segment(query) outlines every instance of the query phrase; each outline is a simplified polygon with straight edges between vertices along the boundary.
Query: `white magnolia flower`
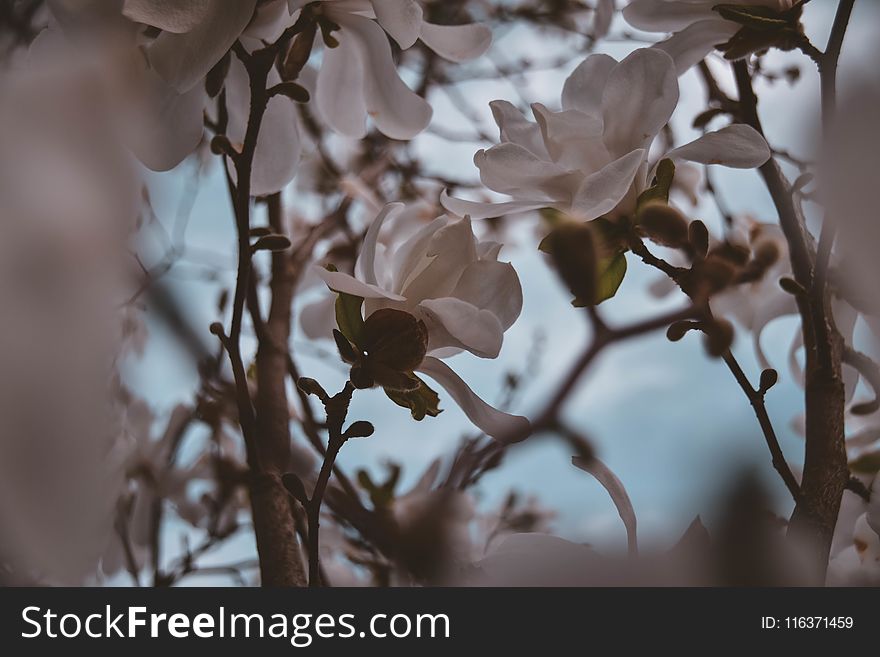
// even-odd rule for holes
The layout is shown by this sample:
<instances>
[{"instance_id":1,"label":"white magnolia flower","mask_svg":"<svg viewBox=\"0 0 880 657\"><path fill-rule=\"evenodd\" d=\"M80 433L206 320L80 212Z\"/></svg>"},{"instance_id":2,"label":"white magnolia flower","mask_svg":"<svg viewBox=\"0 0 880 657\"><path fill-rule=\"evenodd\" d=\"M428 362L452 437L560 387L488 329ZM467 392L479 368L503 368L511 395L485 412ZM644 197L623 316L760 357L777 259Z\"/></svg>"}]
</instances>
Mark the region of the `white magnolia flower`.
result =
<instances>
[{"instance_id":1,"label":"white magnolia flower","mask_svg":"<svg viewBox=\"0 0 880 657\"><path fill-rule=\"evenodd\" d=\"M675 61L678 72L682 73L700 61L717 46L725 44L743 28L742 24L724 18L715 8L720 4L766 8L781 12L792 8L794 0L733 0L727 3L720 3L715 0L633 0L623 10L624 19L633 27L650 32L673 32L671 37L655 45L671 55Z\"/></svg>"},{"instance_id":2,"label":"white magnolia flower","mask_svg":"<svg viewBox=\"0 0 880 657\"><path fill-rule=\"evenodd\" d=\"M462 62L480 56L491 44L491 31L485 26L474 24L449 26L432 24L424 20L420 3L413 0L329 0L321 3L321 14L341 27L332 34L340 44L334 48L325 48L318 77L315 100L321 116L335 131L352 138L362 138L366 133L366 118L370 117L380 132L393 139L410 139L427 127L432 115L431 106L407 86L398 75L386 33L404 50L412 47L418 39L441 57L454 62ZM307 0L288 0L292 12L307 4Z\"/></svg>"},{"instance_id":3,"label":"white magnolia flower","mask_svg":"<svg viewBox=\"0 0 880 657\"><path fill-rule=\"evenodd\" d=\"M511 265L497 260L501 245L493 242L477 242L469 219L453 220L446 216L440 216L394 248L382 248L378 238L383 224L405 210L403 204L389 204L379 214L368 229L353 275L316 268L318 273L332 290L365 298L364 319L381 309L392 309L404 311L423 321L427 331L427 355L414 370L429 376L446 390L475 425L493 437L520 436L527 432L529 422L523 417L510 415L492 407L481 399L441 359L465 350L483 358L496 358L501 348L504 331L512 325L519 315L522 305L522 290L516 273Z\"/></svg>"},{"instance_id":4,"label":"white magnolia flower","mask_svg":"<svg viewBox=\"0 0 880 657\"><path fill-rule=\"evenodd\" d=\"M510 103L498 100L490 104L500 131L501 144L477 152L474 158L484 186L513 198L507 203L480 203L442 196L443 206L456 214L482 218L549 207L588 220L604 215L618 216L634 213L638 196L651 182L654 171L647 158L654 138L668 122L678 102L679 90L673 60L665 53L655 49L638 49L620 62L605 54L591 55L568 76L562 92L562 110L554 112L537 103L531 106L537 123L530 122ZM748 169L762 164L771 156L765 140L752 127L736 123L672 150L660 157Z\"/></svg>"}]
</instances>

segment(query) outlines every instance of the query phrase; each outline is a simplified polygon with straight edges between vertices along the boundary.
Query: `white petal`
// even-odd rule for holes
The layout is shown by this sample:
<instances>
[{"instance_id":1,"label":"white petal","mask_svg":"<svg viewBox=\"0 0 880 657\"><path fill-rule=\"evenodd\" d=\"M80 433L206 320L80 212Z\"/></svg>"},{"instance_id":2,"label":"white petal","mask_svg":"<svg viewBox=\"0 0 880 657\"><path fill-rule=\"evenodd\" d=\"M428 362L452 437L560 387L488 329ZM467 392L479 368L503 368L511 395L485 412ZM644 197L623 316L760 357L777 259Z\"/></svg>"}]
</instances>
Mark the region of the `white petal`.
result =
<instances>
[{"instance_id":1,"label":"white petal","mask_svg":"<svg viewBox=\"0 0 880 657\"><path fill-rule=\"evenodd\" d=\"M329 339L332 335L332 330L336 327L335 316L335 298L330 294L319 300L304 306L300 312L299 323L306 337L310 339Z\"/></svg>"},{"instance_id":2,"label":"white petal","mask_svg":"<svg viewBox=\"0 0 880 657\"><path fill-rule=\"evenodd\" d=\"M718 16L712 9L714 2L697 2L685 0L633 0L623 10L624 19L632 26L645 31L664 32L675 31L684 28L693 22Z\"/></svg>"},{"instance_id":3,"label":"white petal","mask_svg":"<svg viewBox=\"0 0 880 657\"><path fill-rule=\"evenodd\" d=\"M449 25L437 25L426 22L422 24L421 39L429 48L445 59L458 63L470 60L480 56L488 49L492 41L492 31L484 25L474 24L447 26Z\"/></svg>"},{"instance_id":4,"label":"white petal","mask_svg":"<svg viewBox=\"0 0 880 657\"><path fill-rule=\"evenodd\" d=\"M637 552L637 520L632 503L622 482L603 462L596 458L588 459L576 456L571 458L574 466L593 475L609 494L616 507L626 529L630 554Z\"/></svg>"},{"instance_id":5,"label":"white petal","mask_svg":"<svg viewBox=\"0 0 880 657\"><path fill-rule=\"evenodd\" d=\"M668 53L674 60L677 72L680 75L699 62L718 45L725 43L737 32L740 26L730 21L713 19L709 19L692 24L663 41L653 46Z\"/></svg>"},{"instance_id":6,"label":"white petal","mask_svg":"<svg viewBox=\"0 0 880 657\"><path fill-rule=\"evenodd\" d=\"M737 168L752 168L764 164L771 156L770 150L764 138L753 127L743 124L733 124L717 131L708 133L689 143L668 152L665 157L682 159L707 164L717 164Z\"/></svg>"},{"instance_id":7,"label":"white petal","mask_svg":"<svg viewBox=\"0 0 880 657\"><path fill-rule=\"evenodd\" d=\"M483 184L490 189L516 197L539 198L544 197L549 201L570 198L581 177L579 173L562 167L550 161L543 161L526 149L516 144L508 142L494 146L487 150L480 149L474 156L474 163L480 170L480 177Z\"/></svg>"},{"instance_id":8,"label":"white petal","mask_svg":"<svg viewBox=\"0 0 880 657\"><path fill-rule=\"evenodd\" d=\"M349 137L360 139L366 135L366 126L367 110L364 98L364 69L359 50L353 40L342 37L337 48L324 48L323 59L317 78L316 93L315 100L321 116L334 131Z\"/></svg>"},{"instance_id":9,"label":"white petal","mask_svg":"<svg viewBox=\"0 0 880 657\"><path fill-rule=\"evenodd\" d=\"M614 209L625 198L632 187L635 179L645 159L645 150L639 149L621 157L585 179L577 191L572 203L572 211L577 213L585 219L594 219Z\"/></svg>"},{"instance_id":10,"label":"white petal","mask_svg":"<svg viewBox=\"0 0 880 657\"><path fill-rule=\"evenodd\" d=\"M148 56L151 64L164 79L181 93L187 91L200 82L210 70L230 48L246 27L253 15L257 0L241 0L231 3L224 0L212 0L209 13L197 26L183 34L162 32L148 48Z\"/></svg>"},{"instance_id":11,"label":"white petal","mask_svg":"<svg viewBox=\"0 0 880 657\"><path fill-rule=\"evenodd\" d=\"M577 110L567 110L560 112L552 112L539 103L534 103L532 108L541 130L548 151L554 162L567 169L575 169L585 175L592 171L596 171L610 162L611 158L604 144L602 119Z\"/></svg>"},{"instance_id":12,"label":"white petal","mask_svg":"<svg viewBox=\"0 0 880 657\"><path fill-rule=\"evenodd\" d=\"M488 435L503 442L520 441L528 437L530 430L529 421L523 417L508 414L494 408L479 398L455 372L440 360L429 356L425 358L418 371L427 375L445 389L470 420L479 428Z\"/></svg>"},{"instance_id":13,"label":"white petal","mask_svg":"<svg viewBox=\"0 0 880 657\"><path fill-rule=\"evenodd\" d=\"M419 303L415 313L425 321L429 336L428 351L449 347L463 348L482 358L496 358L500 352L503 340L503 328L499 320L493 313L478 308L470 303L451 297L436 299L426 299Z\"/></svg>"},{"instance_id":14,"label":"white petal","mask_svg":"<svg viewBox=\"0 0 880 657\"><path fill-rule=\"evenodd\" d=\"M517 108L507 101L496 100L489 103L495 120L500 130L500 141L505 142L511 142L522 146L541 159L550 159L544 143L540 127L535 123L527 120Z\"/></svg>"},{"instance_id":15,"label":"white petal","mask_svg":"<svg viewBox=\"0 0 880 657\"><path fill-rule=\"evenodd\" d=\"M564 83L562 94L562 109L567 110L578 110L592 116L601 117L601 110L602 94L609 75L612 70L617 64L616 60L606 54L593 54L588 57L575 68Z\"/></svg>"},{"instance_id":16,"label":"white petal","mask_svg":"<svg viewBox=\"0 0 880 657\"><path fill-rule=\"evenodd\" d=\"M880 535L880 477L875 477L871 490L870 501L868 506L867 517L867 522L874 532Z\"/></svg>"},{"instance_id":17,"label":"white petal","mask_svg":"<svg viewBox=\"0 0 880 657\"><path fill-rule=\"evenodd\" d=\"M602 97L602 110L605 127L605 144L613 156L619 157L635 149L647 147L671 117L679 98L678 82L673 60L667 53L651 48L643 48L634 51L623 60L610 72Z\"/></svg>"},{"instance_id":18,"label":"white petal","mask_svg":"<svg viewBox=\"0 0 880 657\"><path fill-rule=\"evenodd\" d=\"M492 260L479 260L466 268L452 293L453 297L467 302L478 308L487 310L497 317L504 331L510 327L518 318L522 308L523 299L520 281L512 265Z\"/></svg>"},{"instance_id":19,"label":"white petal","mask_svg":"<svg viewBox=\"0 0 880 657\"><path fill-rule=\"evenodd\" d=\"M195 28L198 24L206 19L211 10L211 0L189 0L185 2L178 0L125 0L122 11L123 15L133 21L159 28L164 31L174 33L185 33Z\"/></svg>"},{"instance_id":20,"label":"white petal","mask_svg":"<svg viewBox=\"0 0 880 657\"><path fill-rule=\"evenodd\" d=\"M251 194L255 196L267 195L278 191L293 179L299 162L301 151L298 114L293 101L281 94L270 99L262 120L256 146L251 176ZM235 146L239 148L244 138L249 118L250 90L248 75L244 65L236 58L232 58L225 85L229 120L227 134ZM277 73L273 71L268 79L270 85L281 81Z\"/></svg>"},{"instance_id":21,"label":"white petal","mask_svg":"<svg viewBox=\"0 0 880 657\"><path fill-rule=\"evenodd\" d=\"M433 220L407 239L401 246L397 248L392 256L392 290L398 292L418 273L428 264L427 250L435 233L448 224L448 219L445 215Z\"/></svg>"},{"instance_id":22,"label":"white petal","mask_svg":"<svg viewBox=\"0 0 880 657\"><path fill-rule=\"evenodd\" d=\"M366 73L363 86L366 109L379 131L393 139L409 140L423 130L430 123L432 112L431 106L422 98L413 92L399 77L392 57L390 45L384 32L375 22L369 19L341 12L328 10L328 15L343 27L340 39L353 39L360 51Z\"/></svg>"},{"instance_id":23,"label":"white petal","mask_svg":"<svg viewBox=\"0 0 880 657\"><path fill-rule=\"evenodd\" d=\"M476 260L476 242L469 218L448 224L434 233L425 252L430 262L405 283L401 293L413 305L424 299L434 299L449 296L467 266Z\"/></svg>"},{"instance_id":24,"label":"white petal","mask_svg":"<svg viewBox=\"0 0 880 657\"><path fill-rule=\"evenodd\" d=\"M390 203L385 205L370 225L365 235L359 256L355 265L355 272L358 278L369 284L378 285L378 280L375 269L376 251L379 233L386 218L393 217L401 212L405 206L401 203Z\"/></svg>"},{"instance_id":25,"label":"white petal","mask_svg":"<svg viewBox=\"0 0 880 657\"><path fill-rule=\"evenodd\" d=\"M450 212L460 217L469 216L473 219L481 219L497 217L509 214L521 213L541 209L555 205L544 200L524 201L517 201L494 203L470 201L449 196L445 189L441 194L440 201L442 206Z\"/></svg>"},{"instance_id":26,"label":"white petal","mask_svg":"<svg viewBox=\"0 0 880 657\"><path fill-rule=\"evenodd\" d=\"M283 96L276 96L269 100L260 129L255 150L251 182L251 195L262 196L274 193L284 188L294 177L300 160L301 150L297 111L293 101Z\"/></svg>"},{"instance_id":27,"label":"white petal","mask_svg":"<svg viewBox=\"0 0 880 657\"><path fill-rule=\"evenodd\" d=\"M412 46L420 36L422 25L422 9L415 0L370 0L378 22L381 26L398 44L403 50Z\"/></svg>"},{"instance_id":28,"label":"white petal","mask_svg":"<svg viewBox=\"0 0 880 657\"><path fill-rule=\"evenodd\" d=\"M292 22L285 0L269 0L258 5L255 15L242 35L249 40L245 44L250 51L263 45L259 42L273 43L278 40L284 31Z\"/></svg>"},{"instance_id":29,"label":"white petal","mask_svg":"<svg viewBox=\"0 0 880 657\"><path fill-rule=\"evenodd\" d=\"M198 87L180 95L153 71L145 69L136 75L137 87L128 98L132 103L125 116L126 139L130 148L147 167L156 171L164 171L173 168L192 152L201 141L203 130L203 112L205 97L205 91Z\"/></svg>"},{"instance_id":30,"label":"white petal","mask_svg":"<svg viewBox=\"0 0 880 657\"><path fill-rule=\"evenodd\" d=\"M332 272L316 265L314 269L316 274L319 275L332 290L349 294L365 298L383 299L389 299L399 301L404 301L405 297L388 292L376 286L365 283L347 274L340 272Z\"/></svg>"}]
</instances>

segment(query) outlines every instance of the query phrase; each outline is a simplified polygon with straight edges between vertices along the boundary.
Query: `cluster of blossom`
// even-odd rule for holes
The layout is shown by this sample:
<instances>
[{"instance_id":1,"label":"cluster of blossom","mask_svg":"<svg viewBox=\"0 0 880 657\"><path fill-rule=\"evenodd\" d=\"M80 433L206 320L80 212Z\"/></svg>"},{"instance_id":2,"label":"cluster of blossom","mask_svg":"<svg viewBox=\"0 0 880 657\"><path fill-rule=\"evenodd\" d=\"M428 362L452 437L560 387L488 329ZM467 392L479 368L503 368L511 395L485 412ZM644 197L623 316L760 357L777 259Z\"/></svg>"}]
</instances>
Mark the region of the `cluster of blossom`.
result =
<instances>
[{"instance_id":1,"label":"cluster of blossom","mask_svg":"<svg viewBox=\"0 0 880 657\"><path fill-rule=\"evenodd\" d=\"M679 104L679 76L716 50L735 60L772 47L796 47L802 3L782 0L718 3L707 0L633 0L621 15L635 29L673 34L653 47L636 49L620 61L598 53L585 58L565 80L558 110L534 103L531 121L507 99L489 105L499 130L499 143L473 156L483 187L508 199L496 203L462 199L443 191L438 203L449 213L433 218L438 198L408 204L380 202L352 175L345 193L375 210L354 258L316 257L310 279L326 284L326 296L300 313L308 337L335 339L355 388L380 387L418 420L439 413L440 398L419 375L435 381L481 432L503 443L528 437L529 421L486 404L443 360L464 352L489 360L499 356L505 333L519 317L523 303L521 282L511 263L499 261L502 244L481 238L480 220L550 209L557 221L629 230L652 202L673 209L640 230L657 243L680 250L670 261L697 272L702 261L727 249L746 254L724 283L711 289L711 310L751 333L761 366L771 366L761 346L762 331L773 319L797 312L795 297L777 284L791 274L788 243L779 226L739 216L722 240L707 237L700 250L678 210L668 204L670 184L690 189L682 162L748 169L765 165L772 151L758 130L737 121L659 153L655 144ZM95 292L129 265L88 258L109 241L118 252L137 216L137 175L125 149L151 170L171 170L205 144L206 127L220 126L232 152L242 152L251 126L253 91L245 60L249 54L291 37L304 48L294 73L273 65L266 83L281 92L269 96L256 140L250 184L251 196L262 197L284 190L295 178L304 152L313 148L297 102L307 103L311 118L342 137L365 140L372 128L391 140L411 140L431 123L432 107L402 79L394 54L421 45L450 63L481 57L491 45L491 30L482 24L435 25L417 0L240 0L84 2L49 2L43 29L3 76L2 126L33 124L22 147L4 149L1 175L3 212L31 223L16 238L72 248L59 264L99 297L79 299L50 320L74 335L95 334L82 303L104 318L119 291ZM187 466L168 467L193 409L177 408L161 438L153 437L150 411L116 382L107 416L62 415L71 434L122 434L101 443L93 462L106 465L98 479L80 458L53 480L88 497L76 507L94 509L83 554L102 553L104 573L140 567L155 533L155 511L168 499L179 517L220 537L233 532L244 503L236 483L224 488L220 470L234 482L242 451L231 445L222 422L214 423L213 448ZM441 518L444 555L461 564L479 564L480 575L442 574L463 581L508 582L536 560L555 562L545 582L577 569L587 582L607 565L589 549L541 534L499 541L505 534L546 529L546 512L537 508L519 525L504 514L478 522L489 529L475 541L473 501L466 492L446 492L433 465L410 492L373 502L390 521L401 551L397 584L408 575L439 576L418 569L435 561L411 535L423 531L424 518ZM829 582L877 582L880 559L880 521L875 490L867 501L848 496L838 524ZM858 233L871 222L835 169L821 186L829 206L845 217L840 251L868 260ZM340 529L323 537L330 580L348 581L347 562L378 564ZM836 298L833 317L846 344L852 345L859 317L876 331L876 298L860 289L862 303ZM81 395L99 395L107 379L93 369L132 346L132 333L97 342ZM877 411L851 416L850 460L877 454ZM59 542L26 520L41 513L22 514L0 505L0 515L23 540L11 552ZM35 199L16 178L38 172L53 179L49 194ZM843 132L839 161L867 152L850 125ZM50 376L35 368L31 388L50 378L73 405L72 376ZM118 504L131 512L124 541L109 540ZM598 2L593 38L608 31L615 4ZM83 375L82 363L65 353L36 359ZM3 420L29 425L38 414L23 407ZM47 326L50 317L28 307L14 315ZM194 500L190 482L215 481L216 488ZM3 239L3 265L16 266L14 241ZM847 403L858 393L859 373L847 370ZM88 558L76 554L66 578L88 569ZM312 461L296 459L302 479L315 479ZM35 569L48 568L55 554L36 554ZM12 337L31 335L32 327L4 326ZM338 307L355 308L356 319L341 322ZM32 492L33 509L49 506L42 492ZM26 464L28 455L14 454L1 462ZM43 107L49 116L26 116L29 107ZM124 229L113 226L121 215L133 219ZM68 220L57 232L52 222L62 213ZM867 170L865 162L853 161L844 168ZM14 405L15 394L3 392L2 401ZM9 357L27 354L13 346Z\"/></svg>"}]
</instances>

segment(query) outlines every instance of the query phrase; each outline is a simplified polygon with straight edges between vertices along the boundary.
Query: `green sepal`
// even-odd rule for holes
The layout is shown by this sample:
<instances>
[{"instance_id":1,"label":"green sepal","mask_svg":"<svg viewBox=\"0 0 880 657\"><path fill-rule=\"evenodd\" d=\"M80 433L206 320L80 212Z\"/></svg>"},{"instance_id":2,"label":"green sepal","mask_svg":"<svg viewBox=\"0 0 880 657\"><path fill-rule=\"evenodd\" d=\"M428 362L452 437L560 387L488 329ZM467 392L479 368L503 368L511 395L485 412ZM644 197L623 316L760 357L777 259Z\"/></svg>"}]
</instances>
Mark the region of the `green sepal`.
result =
<instances>
[{"instance_id":1,"label":"green sepal","mask_svg":"<svg viewBox=\"0 0 880 657\"><path fill-rule=\"evenodd\" d=\"M409 409L413 418L417 421L421 421L427 416L436 417L443 411L439 407L440 398L438 394L419 377L413 374L414 378L418 380L420 387L411 391L401 391L384 389L385 393L393 402L402 407Z\"/></svg>"},{"instance_id":2,"label":"green sepal","mask_svg":"<svg viewBox=\"0 0 880 657\"><path fill-rule=\"evenodd\" d=\"M668 202L671 185L673 181L675 170L675 166L671 159L666 158L660 161L657 166L655 176L651 186L644 190L639 196L637 200L637 212L644 204L654 201Z\"/></svg>"}]
</instances>

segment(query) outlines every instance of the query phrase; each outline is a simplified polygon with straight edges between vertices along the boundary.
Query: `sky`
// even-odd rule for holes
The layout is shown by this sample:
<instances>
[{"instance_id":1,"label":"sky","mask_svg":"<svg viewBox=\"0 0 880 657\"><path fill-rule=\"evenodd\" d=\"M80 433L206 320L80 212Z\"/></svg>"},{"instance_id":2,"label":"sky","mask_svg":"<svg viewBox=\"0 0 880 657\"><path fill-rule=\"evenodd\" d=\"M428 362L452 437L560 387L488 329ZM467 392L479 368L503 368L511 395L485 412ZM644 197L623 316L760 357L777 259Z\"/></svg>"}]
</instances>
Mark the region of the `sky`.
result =
<instances>
[{"instance_id":1,"label":"sky","mask_svg":"<svg viewBox=\"0 0 880 657\"><path fill-rule=\"evenodd\" d=\"M760 429L745 397L722 362L707 358L696 334L672 344L660 333L613 347L598 359L564 407L565 418L589 436L599 457L619 476L633 500L642 544L669 545L698 514L712 527L714 501L743 469L754 468L775 497L780 515L791 510L786 491L773 469ZM486 401L497 401L507 371L519 371L538 340L541 354L512 410L527 416L539 409L588 340L587 326L535 247L534 220L522 216L511 230L517 242L501 252L518 270L525 292L522 316L506 334L500 358L488 362L465 353L449 363ZM594 479L570 465L570 449L552 438L535 438L510 450L502 467L486 476L476 491L482 509L498 504L510 489L538 497L542 505L557 510L554 533L575 540L615 549L625 547L625 532L609 496ZM176 266L167 277L205 332L217 318L216 301L221 286L232 286L235 259L233 223L222 173L216 165L202 179L194 198L187 191L196 166L188 161L170 173L150 176L151 195L160 220L172 234L176 214L190 216L185 235L189 260L222 268L216 280L203 280L204 268L189 261ZM417 423L376 390L357 393L349 417L370 420L377 427L374 437L347 443L338 462L348 471L365 468L379 477L390 459L404 466L403 490L438 456L448 456L472 426L451 400L442 399L443 414ZM774 52L764 60L768 68L780 70L796 62L803 72L798 85L757 83L761 115L770 143L808 158L813 147L818 106L818 79L812 64L802 54ZM150 339L143 357L126 363L126 379L160 414L179 402L191 399L198 380L193 366L161 325L149 320ZM803 441L790 425L802 408L802 392L789 373L784 359L798 325L792 317L774 321L765 332L763 344L781 379L765 398L784 451L795 468L802 458ZM496 134L487 102L499 97L521 105L524 98L557 107L563 82L580 57L557 69L534 72L514 82L480 80L461 84L460 91L480 113L484 130ZM681 297L654 299L646 289L659 275L631 257L628 274L617 296L600 307L610 323L634 321L682 303ZM857 2L840 63L840 84L870 71L877 61L870 31L880 12L880 3ZM410 145L431 170L459 179L477 180L472 153L487 144L450 142L426 132ZM773 223L776 214L756 172L715 169L713 178L730 208ZM515 26L497 34L490 56L495 62L511 61L525 53L551 59L577 43ZM341 388L346 373L337 358L322 358L333 345L308 343L297 327L292 343L304 373L323 382L328 390ZM693 71L681 77L681 100L673 121L678 144L699 136L689 124L704 106L704 89ZM809 36L823 48L836 2L816 0L807 5L805 20ZM463 118L447 97L438 93L431 98L437 126L461 128ZM740 332L733 350L753 382L760 373L749 338ZM717 228L720 220L712 203L702 203L687 214ZM164 243L153 230L141 243L146 259L160 257ZM635 46L612 39L596 48L620 59ZM712 64L725 85L730 80L720 59ZM618 16L611 34L627 28ZM247 539L230 549L248 551ZM295 192L285 200L296 206Z\"/></svg>"}]
</instances>

